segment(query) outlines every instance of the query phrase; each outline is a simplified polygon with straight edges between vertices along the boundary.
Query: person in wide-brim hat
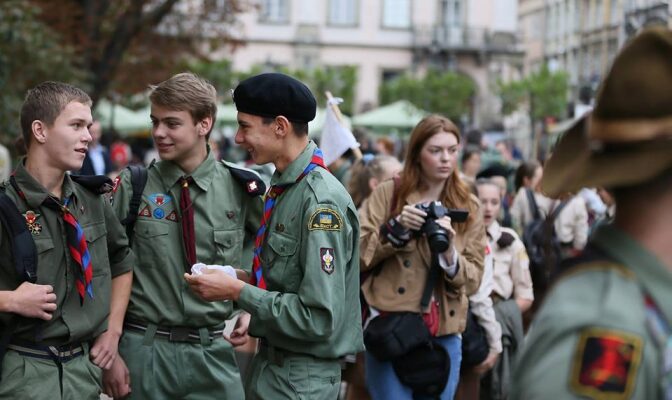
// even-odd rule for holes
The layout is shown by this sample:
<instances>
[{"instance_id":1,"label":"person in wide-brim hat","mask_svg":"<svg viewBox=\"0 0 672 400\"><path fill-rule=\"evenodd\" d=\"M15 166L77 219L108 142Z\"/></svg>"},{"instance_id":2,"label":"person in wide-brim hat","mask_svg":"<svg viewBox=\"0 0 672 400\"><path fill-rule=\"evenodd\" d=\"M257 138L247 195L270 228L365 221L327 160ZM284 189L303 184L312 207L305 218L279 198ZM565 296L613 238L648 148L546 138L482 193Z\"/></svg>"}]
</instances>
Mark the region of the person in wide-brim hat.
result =
<instances>
[{"instance_id":1,"label":"person in wide-brim hat","mask_svg":"<svg viewBox=\"0 0 672 400\"><path fill-rule=\"evenodd\" d=\"M582 117L561 138L545 168L542 189L549 196L556 197L566 192L575 192L584 187L602 186L609 188L628 186L646 181L655 177L672 166L672 35L668 29L652 29L641 34L628 44L616 59L598 94L596 107L593 112Z\"/></svg>"}]
</instances>

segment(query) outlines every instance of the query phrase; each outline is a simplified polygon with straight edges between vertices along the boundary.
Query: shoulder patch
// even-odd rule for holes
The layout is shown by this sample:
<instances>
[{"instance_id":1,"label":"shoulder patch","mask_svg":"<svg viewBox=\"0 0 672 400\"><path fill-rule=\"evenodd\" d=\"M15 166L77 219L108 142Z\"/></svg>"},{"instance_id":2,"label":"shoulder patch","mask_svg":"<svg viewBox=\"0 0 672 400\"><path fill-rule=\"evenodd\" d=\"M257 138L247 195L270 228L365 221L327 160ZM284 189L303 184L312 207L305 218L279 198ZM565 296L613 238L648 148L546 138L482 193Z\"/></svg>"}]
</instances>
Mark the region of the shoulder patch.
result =
<instances>
[{"instance_id":1,"label":"shoulder patch","mask_svg":"<svg viewBox=\"0 0 672 400\"><path fill-rule=\"evenodd\" d=\"M579 339L574 358L573 368L570 378L570 388L577 394L597 399L608 399L613 400L630 398L636 383L636 378L642 355L642 340L639 336L621 331L601 328L590 328L583 331Z\"/></svg>"},{"instance_id":2,"label":"shoulder patch","mask_svg":"<svg viewBox=\"0 0 672 400\"><path fill-rule=\"evenodd\" d=\"M334 265L335 261L334 256L334 248L320 248L320 254L322 270L326 273L330 275L334 272Z\"/></svg>"},{"instance_id":3,"label":"shoulder patch","mask_svg":"<svg viewBox=\"0 0 672 400\"><path fill-rule=\"evenodd\" d=\"M507 232L503 231L502 230L500 237L497 242L497 244L499 248L504 249L508 247L515 241L515 237L511 234Z\"/></svg>"},{"instance_id":4,"label":"shoulder patch","mask_svg":"<svg viewBox=\"0 0 672 400\"><path fill-rule=\"evenodd\" d=\"M311 216L309 219L308 230L316 230L339 231L341 230L343 223L341 216L335 211L331 209L327 208L318 208Z\"/></svg>"},{"instance_id":5,"label":"shoulder patch","mask_svg":"<svg viewBox=\"0 0 672 400\"><path fill-rule=\"evenodd\" d=\"M222 164L228 168L232 176L241 186L249 196L258 196L264 194L266 191L266 185L257 173L253 171L222 160Z\"/></svg>"}]
</instances>

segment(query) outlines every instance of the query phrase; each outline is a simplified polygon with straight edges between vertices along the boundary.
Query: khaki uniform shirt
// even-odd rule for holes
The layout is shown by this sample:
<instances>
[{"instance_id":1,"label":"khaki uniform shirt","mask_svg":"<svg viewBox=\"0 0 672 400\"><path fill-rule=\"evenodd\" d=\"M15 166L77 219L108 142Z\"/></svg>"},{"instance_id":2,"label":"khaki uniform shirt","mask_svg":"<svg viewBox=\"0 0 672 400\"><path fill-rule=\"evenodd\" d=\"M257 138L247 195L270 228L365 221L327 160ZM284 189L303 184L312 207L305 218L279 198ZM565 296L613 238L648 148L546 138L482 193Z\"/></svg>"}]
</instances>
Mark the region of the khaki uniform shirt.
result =
<instances>
[{"instance_id":1,"label":"khaki uniform shirt","mask_svg":"<svg viewBox=\"0 0 672 400\"><path fill-rule=\"evenodd\" d=\"M107 320L110 308L111 279L132 270L135 260L129 247L124 230L113 212L104 196L95 194L74 182L66 174L62 188L63 199L70 198L68 208L81 226L88 245L93 271L92 287L94 299L86 295L82 305L75 285L76 279L75 268L80 268L72 258L67 245L65 226L61 213L41 205L48 195L45 188L28 173L23 164L18 164L15 177L17 184L26 197L25 202L8 182L4 182L5 192L15 203L22 214L32 210L37 216L31 230L38 254L37 267L37 284L53 285L57 307L51 320L21 319L15 334L16 338L28 341L39 341L41 337L46 344L60 345L91 340L107 329ZM0 290L14 290L22 283L15 271L10 242L6 236L8 232L2 228L0 235ZM0 313L3 322L7 321L11 314Z\"/></svg>"},{"instance_id":2,"label":"khaki uniform shirt","mask_svg":"<svg viewBox=\"0 0 672 400\"><path fill-rule=\"evenodd\" d=\"M402 248L396 249L388 242L383 243L379 233L381 225L388 220L394 191L394 180L381 183L373 192L361 212L362 229L361 234L361 267L363 271L374 270L361 287L367 301L372 307L384 311L405 311L420 312L420 304L431 262L431 253L425 236L413 239ZM463 234L458 233L454 239L454 244L458 255L456 275L451 278L442 270L441 278L435 285L435 297L440 301L440 324L438 335L444 335L462 332L466 325L466 317L468 302L467 296L476 292L479 288L483 271L486 240L482 219L478 210L478 200L472 196L476 211ZM420 201L419 195L413 194L404 200L407 204L414 204Z\"/></svg>"},{"instance_id":3,"label":"khaki uniform shirt","mask_svg":"<svg viewBox=\"0 0 672 400\"><path fill-rule=\"evenodd\" d=\"M132 245L138 260L138 266L135 270L132 292L126 316L136 320L168 326L212 327L221 325L233 313L233 302L210 302L200 299L185 283L183 274L192 268L187 261L182 238L180 205L181 188L179 181L185 174L174 162L158 161L149 166L147 183L144 189L134 230ZM249 196L244 187L233 178L228 166L215 160L210 152L206 159L191 175L195 182L189 188L194 210L197 261L206 264L228 265L249 271L251 267L253 237L259 224L262 198ZM125 169L121 174L113 195L113 207L120 221L127 216L132 190L129 171Z\"/></svg>"},{"instance_id":4,"label":"khaki uniform shirt","mask_svg":"<svg viewBox=\"0 0 672 400\"><path fill-rule=\"evenodd\" d=\"M240 307L251 314L250 335L265 338L270 346L323 358L332 359L363 351L359 294L359 222L356 209L348 193L331 173L317 166L300 181L295 182L308 165L317 146L311 141L304 151L287 168L283 173L275 172L271 181L272 185L291 184L276 200L261 253L262 268L267 291L247 284L242 291L238 303Z\"/></svg>"},{"instance_id":5,"label":"khaki uniform shirt","mask_svg":"<svg viewBox=\"0 0 672 400\"><path fill-rule=\"evenodd\" d=\"M603 226L596 231L589 244L605 255L578 264L561 278L547 296L531 327L513 376L512 398L521 399L656 399L663 398L660 388L663 350L658 347L647 326L644 292L651 297L668 323L672 320L672 273L656 257L625 233L612 226Z\"/></svg>"},{"instance_id":6,"label":"khaki uniform shirt","mask_svg":"<svg viewBox=\"0 0 672 400\"><path fill-rule=\"evenodd\" d=\"M493 291L503 299L518 298L530 300L534 300L532 282L529 269L529 261L526 250L522 242L516 233L511 229L502 227L495 221L488 227L487 232L492 253L493 263L494 267L493 278L494 282ZM513 242L508 246L504 247L500 247L497 242L501 237L503 232L510 235L514 238Z\"/></svg>"},{"instance_id":7,"label":"khaki uniform shirt","mask_svg":"<svg viewBox=\"0 0 672 400\"><path fill-rule=\"evenodd\" d=\"M574 249L579 250L583 249L586 245L588 234L588 215L585 203L580 196L574 196L568 202L555 219L554 224L557 237L561 243L567 244L571 244ZM510 212L514 229L521 235L524 229L529 223L533 221L533 215L530 209L525 189L521 188L515 196ZM535 192L534 196L542 218L548 215L550 209L556 207L560 202Z\"/></svg>"}]
</instances>

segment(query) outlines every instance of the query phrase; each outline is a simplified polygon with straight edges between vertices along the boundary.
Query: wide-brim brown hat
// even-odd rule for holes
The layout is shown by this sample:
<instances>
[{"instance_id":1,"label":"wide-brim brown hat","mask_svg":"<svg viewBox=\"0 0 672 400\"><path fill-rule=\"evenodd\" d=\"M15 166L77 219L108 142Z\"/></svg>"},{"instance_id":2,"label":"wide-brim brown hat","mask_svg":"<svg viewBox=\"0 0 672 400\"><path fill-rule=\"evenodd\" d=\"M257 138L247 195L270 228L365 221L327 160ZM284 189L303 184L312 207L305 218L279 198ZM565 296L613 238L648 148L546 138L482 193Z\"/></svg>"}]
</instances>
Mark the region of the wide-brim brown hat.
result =
<instances>
[{"instance_id":1,"label":"wide-brim brown hat","mask_svg":"<svg viewBox=\"0 0 672 400\"><path fill-rule=\"evenodd\" d=\"M599 186L607 188L624 187L646 182L672 167L672 31L658 28L644 31L627 44L616 58L610 71L599 90L594 111L578 120L561 138L545 167L541 190L553 198L568 192L576 192L582 188Z\"/></svg>"}]
</instances>

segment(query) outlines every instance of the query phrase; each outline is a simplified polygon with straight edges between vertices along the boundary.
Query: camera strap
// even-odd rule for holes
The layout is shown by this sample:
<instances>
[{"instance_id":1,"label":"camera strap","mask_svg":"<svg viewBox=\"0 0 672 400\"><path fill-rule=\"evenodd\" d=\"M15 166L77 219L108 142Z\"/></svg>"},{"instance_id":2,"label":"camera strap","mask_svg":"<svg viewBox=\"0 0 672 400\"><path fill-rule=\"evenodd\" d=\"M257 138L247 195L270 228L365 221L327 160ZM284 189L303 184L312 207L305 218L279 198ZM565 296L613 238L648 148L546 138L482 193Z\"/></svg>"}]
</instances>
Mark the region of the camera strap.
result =
<instances>
[{"instance_id":1,"label":"camera strap","mask_svg":"<svg viewBox=\"0 0 672 400\"><path fill-rule=\"evenodd\" d=\"M436 281L440 274L440 268L439 259L440 255L437 253L432 253L432 259L425 286L421 300L421 308L422 310L426 309L429 304L433 291Z\"/></svg>"}]
</instances>

